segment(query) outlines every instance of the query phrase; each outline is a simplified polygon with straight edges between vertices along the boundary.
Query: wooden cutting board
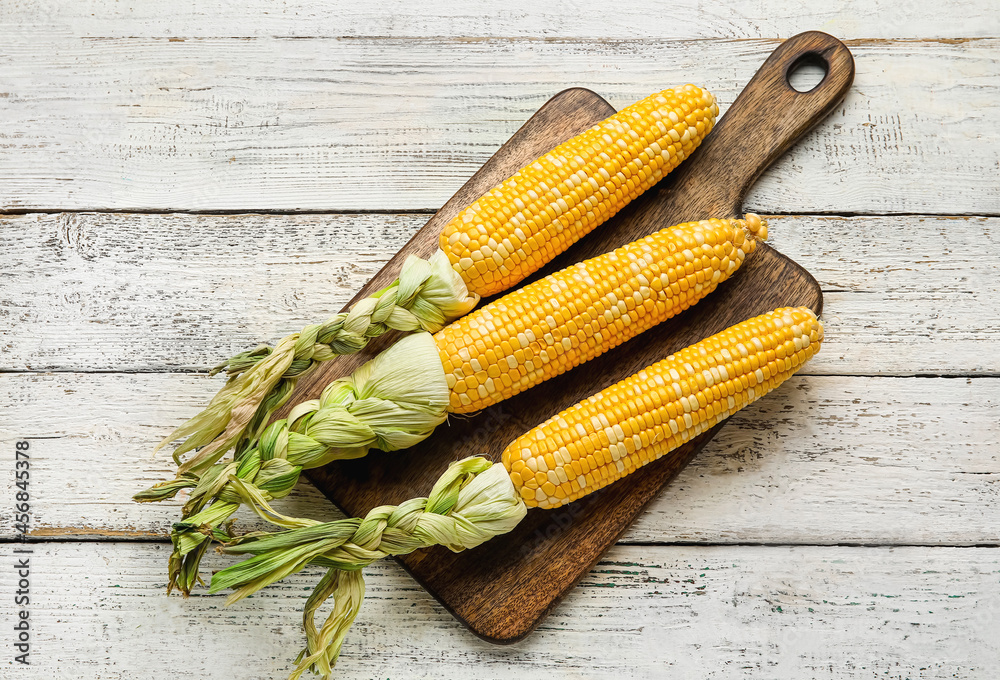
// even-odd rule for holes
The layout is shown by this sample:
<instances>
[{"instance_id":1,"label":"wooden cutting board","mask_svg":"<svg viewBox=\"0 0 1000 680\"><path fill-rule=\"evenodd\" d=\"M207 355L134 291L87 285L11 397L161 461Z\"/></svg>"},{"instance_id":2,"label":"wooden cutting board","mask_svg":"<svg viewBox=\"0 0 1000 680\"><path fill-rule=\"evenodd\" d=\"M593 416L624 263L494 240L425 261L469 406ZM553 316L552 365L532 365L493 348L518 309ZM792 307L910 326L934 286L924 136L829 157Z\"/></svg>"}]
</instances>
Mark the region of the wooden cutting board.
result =
<instances>
[{"instance_id":1,"label":"wooden cutting board","mask_svg":"<svg viewBox=\"0 0 1000 680\"><path fill-rule=\"evenodd\" d=\"M563 409L679 349L738 322L778 307L805 305L820 313L823 299L818 284L804 269L769 247L762 246L734 277L694 308L589 363L473 416L452 416L431 438L408 450L390 453L373 452L364 459L338 462L307 473L312 482L349 516L361 516L375 506L425 495L449 462L471 455L485 455L498 462L505 446L519 435ZM554 511L531 510L514 532L459 555L442 548L420 551L401 559L403 566L442 604L477 635L493 643L511 643L525 636L617 539L641 511L717 431L722 424L649 466L593 495ZM841 41L823 33L809 31L785 41L769 57L700 148L675 173L549 265L538 277L682 221L740 215L743 196L761 172L842 100L854 79L853 58ZM511 174L560 143L615 112L607 102L589 90L574 88L558 93L535 114L355 297L352 303L394 280L405 256L413 252L427 258L437 247L440 229L463 208ZM327 383L350 372L396 338L383 336L361 354L330 361L300 380L290 404L276 417L283 417L292 404L317 397ZM808 93L799 93L788 84L788 73L804 59L825 64L828 74Z\"/></svg>"}]
</instances>

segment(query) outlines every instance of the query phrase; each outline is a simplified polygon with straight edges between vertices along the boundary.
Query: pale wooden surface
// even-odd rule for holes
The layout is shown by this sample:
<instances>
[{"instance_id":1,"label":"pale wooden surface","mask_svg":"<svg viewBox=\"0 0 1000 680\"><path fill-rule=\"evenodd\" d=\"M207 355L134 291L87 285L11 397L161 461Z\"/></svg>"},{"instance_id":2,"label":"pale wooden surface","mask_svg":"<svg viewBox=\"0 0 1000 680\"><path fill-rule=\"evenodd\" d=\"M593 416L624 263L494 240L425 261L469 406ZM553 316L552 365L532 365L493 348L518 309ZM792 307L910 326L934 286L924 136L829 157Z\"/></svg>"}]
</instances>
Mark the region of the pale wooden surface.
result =
<instances>
[{"instance_id":1,"label":"pale wooden surface","mask_svg":"<svg viewBox=\"0 0 1000 680\"><path fill-rule=\"evenodd\" d=\"M530 637L513 646L495 646L473 637L395 564L387 561L366 570L367 591L364 613L353 630L335 677L347 680L374 678L524 678L535 680L557 678L940 678L993 677L999 652L1000 599L996 591L1000 554L991 548L867 548L678 546L658 549L623 545L614 547ZM173 680L179 677L266 680L286 677L289 647L298 645L300 601L321 573L311 569L225 610L217 597L165 598L162 564L169 547L150 543L47 543L36 551L35 591L43 604L36 606L38 665L6 677ZM0 577L0 587L9 593L11 580L6 568Z\"/></svg>"},{"instance_id":2,"label":"pale wooden surface","mask_svg":"<svg viewBox=\"0 0 1000 680\"><path fill-rule=\"evenodd\" d=\"M772 243L811 270L824 288L828 343L802 376L734 418L535 634L514 647L496 648L471 637L392 563L369 569L369 599L345 648L337 677L530 678L996 678L1000 669L1000 360L996 355L1000 294L1000 25L992 2L753 2L599 3L376 3L357 10L336 2L142 2L11 0L0 6L0 373L0 552L6 564L12 549L12 442L32 438L34 666L12 667L10 648L0 660L4 678L283 677L301 642L299 612L315 573L305 574L228 610L204 593L187 601L163 595L166 535L177 504L135 506L127 497L170 471L169 458L149 459L150 446L212 395L221 383L200 373L228 354L277 337L337 310L538 105L564 86L587 85L619 107L657 88L688 80L709 86L726 107L778 39L814 27L850 40L858 76L844 105L761 178L747 205L772 216ZM295 514L337 515L315 491L304 487L282 506ZM12 599L12 572L0 569L0 599Z\"/></svg>"},{"instance_id":3,"label":"pale wooden surface","mask_svg":"<svg viewBox=\"0 0 1000 680\"><path fill-rule=\"evenodd\" d=\"M459 38L254 39L84 38L58 33L27 31L4 36L5 126L0 132L0 203L14 210L62 209L279 211L436 210L550 95L569 86L588 86L620 108L656 90L688 82L710 84L724 111L778 42L773 39L717 40L471 40ZM985 38L969 41L852 40L858 76L842 107L766 174L748 196L747 207L762 212L993 214L1000 211L1000 187L995 180L1000 154L997 125L1000 39Z\"/></svg>"}]
</instances>

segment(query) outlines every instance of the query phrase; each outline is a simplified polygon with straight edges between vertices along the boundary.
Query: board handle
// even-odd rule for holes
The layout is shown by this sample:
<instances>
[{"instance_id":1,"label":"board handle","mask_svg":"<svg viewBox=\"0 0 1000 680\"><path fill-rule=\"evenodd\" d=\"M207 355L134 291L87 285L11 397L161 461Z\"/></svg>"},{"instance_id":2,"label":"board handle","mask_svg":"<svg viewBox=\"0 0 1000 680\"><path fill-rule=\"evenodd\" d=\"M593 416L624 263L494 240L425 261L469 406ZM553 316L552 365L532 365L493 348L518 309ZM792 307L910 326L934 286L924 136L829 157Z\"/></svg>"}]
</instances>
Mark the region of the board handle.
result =
<instances>
[{"instance_id":1,"label":"board handle","mask_svg":"<svg viewBox=\"0 0 1000 680\"><path fill-rule=\"evenodd\" d=\"M833 110L842 100L853 82L855 71L853 56L844 43L829 34L810 30L787 39L770 55L690 160L681 166L682 170L671 187L677 201L694 214L733 218L741 212L744 197L760 174L807 131ZM819 84L807 92L799 92L790 85L789 76L803 61L823 65L826 72Z\"/></svg>"}]
</instances>

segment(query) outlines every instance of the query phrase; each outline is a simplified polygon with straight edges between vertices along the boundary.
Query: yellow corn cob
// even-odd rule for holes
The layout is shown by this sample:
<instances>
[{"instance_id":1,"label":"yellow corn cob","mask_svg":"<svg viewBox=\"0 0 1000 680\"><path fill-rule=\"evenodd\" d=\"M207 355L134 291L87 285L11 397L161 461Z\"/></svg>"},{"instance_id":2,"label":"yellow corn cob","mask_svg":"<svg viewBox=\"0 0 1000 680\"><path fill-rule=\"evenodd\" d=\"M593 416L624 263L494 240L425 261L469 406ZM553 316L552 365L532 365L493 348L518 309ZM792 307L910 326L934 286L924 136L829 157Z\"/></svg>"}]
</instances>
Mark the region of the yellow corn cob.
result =
<instances>
[{"instance_id":1,"label":"yellow corn cob","mask_svg":"<svg viewBox=\"0 0 1000 680\"><path fill-rule=\"evenodd\" d=\"M766 222L749 213L744 220L709 220L687 223L666 229L613 251L580 263L528 285L456 321L435 335L450 390L450 412L465 413L485 408L597 356L693 305L731 275L755 248L757 239L766 239Z\"/></svg>"},{"instance_id":2,"label":"yellow corn cob","mask_svg":"<svg viewBox=\"0 0 1000 680\"><path fill-rule=\"evenodd\" d=\"M675 90L666 90L643 99L555 148L481 197L447 224L440 237L440 246L472 292L487 296L505 290L527 277L607 219L664 176L689 155L713 127L718 110L713 95L691 84Z\"/></svg>"},{"instance_id":3,"label":"yellow corn cob","mask_svg":"<svg viewBox=\"0 0 1000 680\"><path fill-rule=\"evenodd\" d=\"M555 508L603 487L688 441L776 387L819 350L824 328L810 309L802 307L779 309L744 322L674 354L553 417L516 440L504 451L502 459L517 489L528 506Z\"/></svg>"}]
</instances>

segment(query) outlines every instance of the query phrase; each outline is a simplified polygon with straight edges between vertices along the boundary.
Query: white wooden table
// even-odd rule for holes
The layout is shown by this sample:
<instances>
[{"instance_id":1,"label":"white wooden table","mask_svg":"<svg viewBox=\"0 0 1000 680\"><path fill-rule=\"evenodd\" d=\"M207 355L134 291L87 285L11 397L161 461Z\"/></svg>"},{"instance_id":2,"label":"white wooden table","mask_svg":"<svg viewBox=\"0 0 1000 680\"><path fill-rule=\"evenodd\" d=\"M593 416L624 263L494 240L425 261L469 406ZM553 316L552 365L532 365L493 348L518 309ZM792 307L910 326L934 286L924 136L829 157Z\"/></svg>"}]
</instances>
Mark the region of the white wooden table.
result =
<instances>
[{"instance_id":1,"label":"white wooden table","mask_svg":"<svg viewBox=\"0 0 1000 680\"><path fill-rule=\"evenodd\" d=\"M150 459L151 446L213 395L222 382L203 374L220 359L334 313L540 104L565 86L589 86L619 108L657 89L690 81L705 85L727 106L780 38L818 28L848 41L857 61L856 83L841 107L766 173L749 197L747 208L772 216L772 243L809 269L824 286L827 341L822 353L785 387L735 417L531 637L512 647L494 647L471 636L392 562L368 569L369 595L336 671L339 678L996 678L1000 672L1000 294L1000 21L994 0L652 2L503 2L349 3L330 0L133 0L4 0L0 5L0 222L0 672L2 678L284 678L301 643L299 611L318 572L310 570L229 609L203 591L188 600L165 595L166 534L179 504L135 505L130 494L172 473L169 455ZM16 560L30 552L30 667L15 662ZM30 441L30 530L27 544L17 542L14 455L18 441ZM333 517L332 507L306 485L282 506L291 514Z\"/></svg>"}]
</instances>

